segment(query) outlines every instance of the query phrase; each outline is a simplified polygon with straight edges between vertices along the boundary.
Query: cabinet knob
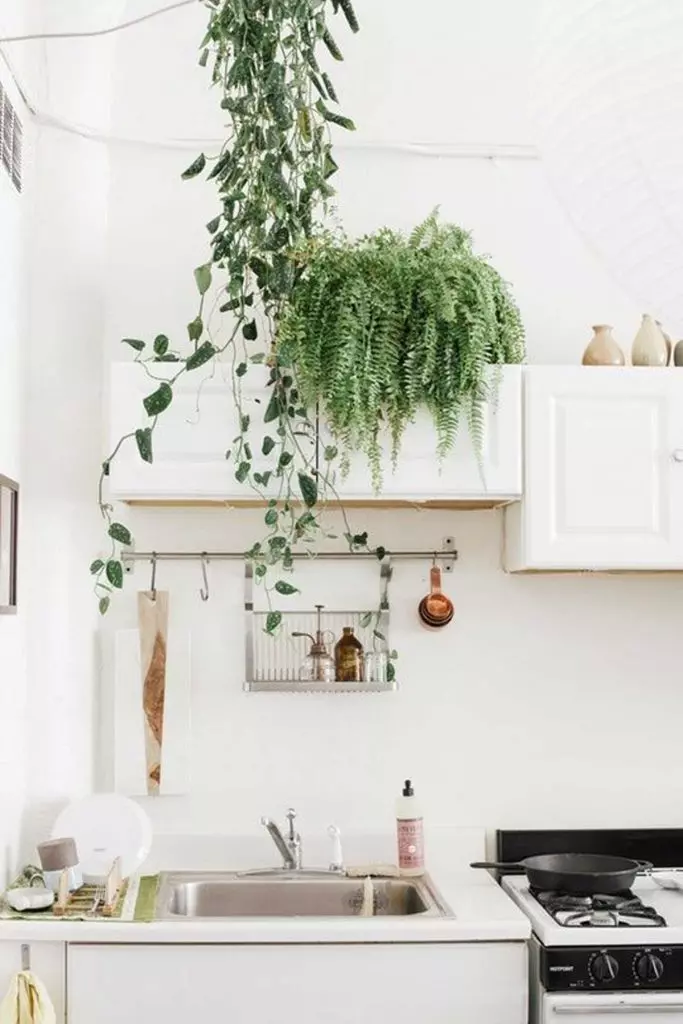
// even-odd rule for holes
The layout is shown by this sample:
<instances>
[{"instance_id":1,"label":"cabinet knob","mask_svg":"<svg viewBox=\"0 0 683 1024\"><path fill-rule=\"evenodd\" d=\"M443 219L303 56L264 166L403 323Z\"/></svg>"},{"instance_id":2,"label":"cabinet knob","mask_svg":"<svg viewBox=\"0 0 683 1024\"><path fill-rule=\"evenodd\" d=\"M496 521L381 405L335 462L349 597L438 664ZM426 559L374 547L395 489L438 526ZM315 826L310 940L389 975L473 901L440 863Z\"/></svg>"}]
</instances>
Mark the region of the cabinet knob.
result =
<instances>
[{"instance_id":1,"label":"cabinet knob","mask_svg":"<svg viewBox=\"0 0 683 1024\"><path fill-rule=\"evenodd\" d=\"M675 462L679 463L683 462L683 448L675 448L672 453L672 458Z\"/></svg>"}]
</instances>

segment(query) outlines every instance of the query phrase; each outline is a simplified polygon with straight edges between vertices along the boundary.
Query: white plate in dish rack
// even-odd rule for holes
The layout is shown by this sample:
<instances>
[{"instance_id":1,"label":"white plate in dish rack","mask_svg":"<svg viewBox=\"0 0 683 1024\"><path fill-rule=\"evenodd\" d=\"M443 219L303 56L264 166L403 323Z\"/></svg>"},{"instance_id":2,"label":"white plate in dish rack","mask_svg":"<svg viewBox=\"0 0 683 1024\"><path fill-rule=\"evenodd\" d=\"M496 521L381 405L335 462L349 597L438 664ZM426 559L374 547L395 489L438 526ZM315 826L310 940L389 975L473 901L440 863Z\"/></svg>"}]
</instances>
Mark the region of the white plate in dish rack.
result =
<instances>
[{"instance_id":1,"label":"white plate in dish rack","mask_svg":"<svg viewBox=\"0 0 683 1024\"><path fill-rule=\"evenodd\" d=\"M126 878L139 870L149 854L152 843L152 829L150 820L144 810L129 798L116 794L95 794L74 802L67 806L57 818L51 833L53 838L74 837L85 882L99 884L105 880L116 858L120 856L122 876Z\"/></svg>"}]
</instances>

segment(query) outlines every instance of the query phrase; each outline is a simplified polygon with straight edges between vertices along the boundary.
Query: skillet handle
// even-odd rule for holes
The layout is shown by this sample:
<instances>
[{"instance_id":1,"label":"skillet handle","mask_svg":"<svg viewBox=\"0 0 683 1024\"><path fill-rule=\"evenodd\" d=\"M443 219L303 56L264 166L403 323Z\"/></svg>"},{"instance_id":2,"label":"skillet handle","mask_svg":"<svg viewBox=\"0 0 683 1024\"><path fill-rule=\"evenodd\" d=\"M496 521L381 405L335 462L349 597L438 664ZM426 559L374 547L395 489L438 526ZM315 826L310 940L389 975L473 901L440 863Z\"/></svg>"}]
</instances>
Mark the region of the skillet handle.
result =
<instances>
[{"instance_id":1,"label":"skillet handle","mask_svg":"<svg viewBox=\"0 0 683 1024\"><path fill-rule=\"evenodd\" d=\"M652 871L654 866L652 862L647 861L643 860L636 860L640 871L648 872Z\"/></svg>"},{"instance_id":2,"label":"skillet handle","mask_svg":"<svg viewBox=\"0 0 683 1024\"><path fill-rule=\"evenodd\" d=\"M470 868L481 869L498 869L503 870L523 867L523 865L517 862L474 862L470 863Z\"/></svg>"}]
</instances>

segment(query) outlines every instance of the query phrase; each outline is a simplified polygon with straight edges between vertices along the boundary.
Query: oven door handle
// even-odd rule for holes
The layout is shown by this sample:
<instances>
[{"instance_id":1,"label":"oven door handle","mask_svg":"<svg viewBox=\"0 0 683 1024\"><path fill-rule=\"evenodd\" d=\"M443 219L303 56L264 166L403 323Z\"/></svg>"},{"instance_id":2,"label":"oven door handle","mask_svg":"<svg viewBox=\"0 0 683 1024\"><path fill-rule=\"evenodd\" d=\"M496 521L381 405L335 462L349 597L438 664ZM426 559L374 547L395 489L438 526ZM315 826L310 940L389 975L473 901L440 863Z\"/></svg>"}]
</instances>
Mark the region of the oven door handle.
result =
<instances>
[{"instance_id":1,"label":"oven door handle","mask_svg":"<svg viewBox=\"0 0 683 1024\"><path fill-rule=\"evenodd\" d=\"M676 1003L624 1003L602 1005L588 1005L572 1006L568 1004L552 1005L552 1012L557 1015L578 1016L594 1016L612 1014L640 1014L644 1016L650 1014L667 1014L678 1013L683 1020L683 1001Z\"/></svg>"}]
</instances>

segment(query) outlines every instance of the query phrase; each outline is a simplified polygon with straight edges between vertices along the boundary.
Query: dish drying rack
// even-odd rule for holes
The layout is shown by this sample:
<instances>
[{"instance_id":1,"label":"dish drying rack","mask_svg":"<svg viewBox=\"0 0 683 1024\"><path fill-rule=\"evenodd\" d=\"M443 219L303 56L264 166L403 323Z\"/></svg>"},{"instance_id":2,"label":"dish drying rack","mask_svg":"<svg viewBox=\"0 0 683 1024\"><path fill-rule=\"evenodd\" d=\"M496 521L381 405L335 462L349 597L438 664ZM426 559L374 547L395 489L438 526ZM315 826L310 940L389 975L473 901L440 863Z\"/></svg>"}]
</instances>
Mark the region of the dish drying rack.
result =
<instances>
[{"instance_id":1,"label":"dish drying rack","mask_svg":"<svg viewBox=\"0 0 683 1024\"><path fill-rule=\"evenodd\" d=\"M317 680L300 680L299 669L308 652L310 642L307 636L294 637L293 633L316 634L318 612L314 610L282 612L282 622L278 633L273 636L264 633L268 612L254 610L254 592L253 565L248 562L245 566L245 658L246 676L244 689L248 692L347 693L374 693L391 692L397 689L397 680L388 677L385 681L324 682ZM380 564L380 604L374 609L348 611L322 610L321 617L324 632L334 637L329 643L330 648L341 635L344 627L352 627L365 652L390 650L390 610L388 588L392 575L391 560L387 556Z\"/></svg>"},{"instance_id":2,"label":"dish drying rack","mask_svg":"<svg viewBox=\"0 0 683 1024\"><path fill-rule=\"evenodd\" d=\"M69 892L69 872L67 868L61 873L57 897L53 906L53 914L58 917L81 914L92 916L100 915L104 917L111 917L115 912L123 884L121 868L121 861L118 856L114 861L107 877L102 885L85 885L73 892Z\"/></svg>"}]
</instances>

